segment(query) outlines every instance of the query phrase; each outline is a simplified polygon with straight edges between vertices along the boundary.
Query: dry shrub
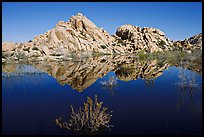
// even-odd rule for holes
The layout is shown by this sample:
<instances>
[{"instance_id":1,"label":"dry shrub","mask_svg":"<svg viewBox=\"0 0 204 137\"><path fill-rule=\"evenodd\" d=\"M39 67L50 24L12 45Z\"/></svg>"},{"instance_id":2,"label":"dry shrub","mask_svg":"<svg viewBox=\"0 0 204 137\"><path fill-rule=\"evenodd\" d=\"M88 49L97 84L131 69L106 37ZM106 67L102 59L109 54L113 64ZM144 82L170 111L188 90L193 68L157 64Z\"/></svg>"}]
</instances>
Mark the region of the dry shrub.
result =
<instances>
[{"instance_id":1,"label":"dry shrub","mask_svg":"<svg viewBox=\"0 0 204 137\"><path fill-rule=\"evenodd\" d=\"M112 116L110 113L112 113L112 111L109 113L106 112L108 108L104 107L102 107L103 102L98 102L97 96L95 94L95 102L93 102L91 98L87 97L87 102L84 102L84 108L82 108L80 107L78 111L75 111L73 107L71 105L71 120L70 118L69 122L63 122L62 117L60 117L57 119L55 119L55 124L61 127L61 128L65 128L74 131L80 131L85 129L86 130L91 131L89 132L99 131L100 128L109 128L109 129L113 126L109 124L109 123Z\"/></svg>"}]
</instances>

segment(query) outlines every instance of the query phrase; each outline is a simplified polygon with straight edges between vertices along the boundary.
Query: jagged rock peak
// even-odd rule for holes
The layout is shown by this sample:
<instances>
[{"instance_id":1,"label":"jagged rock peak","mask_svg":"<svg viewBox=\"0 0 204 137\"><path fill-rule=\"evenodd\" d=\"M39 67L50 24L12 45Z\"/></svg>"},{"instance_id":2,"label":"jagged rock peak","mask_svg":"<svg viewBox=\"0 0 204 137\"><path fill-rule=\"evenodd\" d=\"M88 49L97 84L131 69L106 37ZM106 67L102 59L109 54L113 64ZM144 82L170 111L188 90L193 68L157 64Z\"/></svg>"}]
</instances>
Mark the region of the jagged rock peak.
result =
<instances>
[{"instance_id":1,"label":"jagged rock peak","mask_svg":"<svg viewBox=\"0 0 204 137\"><path fill-rule=\"evenodd\" d=\"M76 16L83 16L83 14L81 13L77 13Z\"/></svg>"},{"instance_id":2,"label":"jagged rock peak","mask_svg":"<svg viewBox=\"0 0 204 137\"><path fill-rule=\"evenodd\" d=\"M91 29L97 28L97 26L85 16L81 13L77 13L76 15L71 17L70 20L69 19L67 23L73 24L72 25L73 27L74 25L76 29L79 25L80 26L84 27L84 29L90 28Z\"/></svg>"},{"instance_id":3,"label":"jagged rock peak","mask_svg":"<svg viewBox=\"0 0 204 137\"><path fill-rule=\"evenodd\" d=\"M118 28L116 32L116 40L123 41L121 42L127 46L125 47L129 47L127 45L132 48L127 49L128 51L133 52L140 50L144 50L152 53L153 52L157 51L170 50L170 45L172 45L172 44L169 39L165 37L165 33L157 29L151 27L149 28L145 27L141 28L137 26L134 26L129 24L125 24Z\"/></svg>"}]
</instances>

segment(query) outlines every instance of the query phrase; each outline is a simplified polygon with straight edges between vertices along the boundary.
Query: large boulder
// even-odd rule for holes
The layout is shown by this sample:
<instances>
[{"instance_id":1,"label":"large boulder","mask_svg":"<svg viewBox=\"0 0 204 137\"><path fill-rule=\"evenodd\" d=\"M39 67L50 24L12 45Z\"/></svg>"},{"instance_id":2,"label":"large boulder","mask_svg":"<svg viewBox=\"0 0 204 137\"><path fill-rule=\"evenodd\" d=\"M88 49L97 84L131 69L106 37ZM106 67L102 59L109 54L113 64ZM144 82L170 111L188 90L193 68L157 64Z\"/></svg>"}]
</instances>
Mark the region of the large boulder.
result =
<instances>
[{"instance_id":1,"label":"large boulder","mask_svg":"<svg viewBox=\"0 0 204 137\"><path fill-rule=\"evenodd\" d=\"M130 47L133 48L125 51L130 52L136 52L140 50L144 50L152 53L153 52L158 51L169 50L170 49L170 45L172 45L172 44L167 37L166 39L164 32L154 28L146 28L148 27L141 28L137 26L130 25L129 23L118 28L116 32L115 38L116 38L115 42L116 44L129 45L134 45Z\"/></svg>"},{"instance_id":2,"label":"large boulder","mask_svg":"<svg viewBox=\"0 0 204 137\"><path fill-rule=\"evenodd\" d=\"M15 49L15 43L9 42L3 42L2 45L2 51L4 52L11 51Z\"/></svg>"},{"instance_id":3,"label":"large boulder","mask_svg":"<svg viewBox=\"0 0 204 137\"><path fill-rule=\"evenodd\" d=\"M45 55L49 55L50 53L50 51L47 46L42 46L42 49L45 54Z\"/></svg>"},{"instance_id":4,"label":"large boulder","mask_svg":"<svg viewBox=\"0 0 204 137\"><path fill-rule=\"evenodd\" d=\"M202 47L202 33L201 33L197 35L195 35L192 37L188 39L189 43L193 45L194 46L198 47Z\"/></svg>"}]
</instances>

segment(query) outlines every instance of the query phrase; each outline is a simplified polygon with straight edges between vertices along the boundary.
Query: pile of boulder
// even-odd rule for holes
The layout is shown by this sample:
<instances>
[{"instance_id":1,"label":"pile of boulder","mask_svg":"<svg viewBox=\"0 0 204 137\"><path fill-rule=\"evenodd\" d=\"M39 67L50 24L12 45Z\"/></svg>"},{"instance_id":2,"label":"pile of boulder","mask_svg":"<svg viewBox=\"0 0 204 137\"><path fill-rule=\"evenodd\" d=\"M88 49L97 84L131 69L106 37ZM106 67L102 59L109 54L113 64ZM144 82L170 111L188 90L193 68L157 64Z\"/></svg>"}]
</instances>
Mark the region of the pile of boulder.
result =
<instances>
[{"instance_id":1,"label":"pile of boulder","mask_svg":"<svg viewBox=\"0 0 204 137\"><path fill-rule=\"evenodd\" d=\"M142 50L143 51L152 53L158 51L162 52L168 50L178 49L182 48L191 49L195 47L202 49L202 34L197 35L187 40L174 42L165 37L165 33L158 29L145 27L143 28L127 24L122 26L117 29L116 34L112 35L112 36L106 31L102 28L97 27L96 25L85 16L80 13L79 12L76 16L72 16L67 22L59 21L53 29L49 30L43 34L34 37L34 39L26 43L20 43L2 42L2 62L6 62L8 60L22 60L24 59L30 61L53 60L69 60L73 54L83 54L92 55L93 53L108 54L125 54L136 53Z\"/></svg>"},{"instance_id":2,"label":"pile of boulder","mask_svg":"<svg viewBox=\"0 0 204 137\"><path fill-rule=\"evenodd\" d=\"M201 33L197 35L195 35L192 37L188 39L184 39L183 41L179 40L174 42L173 44L173 48L174 50L178 50L182 51L184 50L189 51L197 49L201 49L202 51L202 33Z\"/></svg>"},{"instance_id":3,"label":"pile of boulder","mask_svg":"<svg viewBox=\"0 0 204 137\"><path fill-rule=\"evenodd\" d=\"M148 52L152 53L156 51L172 50L170 49L172 49L170 45L172 45L172 41L171 41L167 38L165 36L164 32L160 31L159 29L151 28L146 28L148 27L141 28L137 26L134 26L127 24L118 28L115 35L113 35L115 38L114 44L112 45L120 45L126 53L127 52L132 53L137 52L142 50Z\"/></svg>"},{"instance_id":4,"label":"pile of boulder","mask_svg":"<svg viewBox=\"0 0 204 137\"><path fill-rule=\"evenodd\" d=\"M33 41L34 44L39 47L43 46L48 48L44 50L46 55L53 55L58 54L62 55L71 52L95 52L108 53L112 53L111 46L110 36L106 31L101 28L99 28L92 22L86 17L80 13L79 12L76 16L72 16L68 22L60 21L59 21L53 29L48 31L44 34L39 36L36 36Z\"/></svg>"},{"instance_id":5,"label":"pile of boulder","mask_svg":"<svg viewBox=\"0 0 204 137\"><path fill-rule=\"evenodd\" d=\"M27 58L30 60L42 60L49 59L53 60L57 59L57 60L65 58L73 53L83 53L92 54L93 52L97 53L112 54L113 50L112 49L111 42L113 39L108 32L103 29L104 28L99 28L92 22L86 17L79 12L76 16L72 16L68 22L60 21L56 24L55 28L49 30L45 33L38 36L35 36L33 40L26 43L14 43L6 42L2 43L2 54L3 52L2 60L3 62L9 59L20 60L22 57Z\"/></svg>"}]
</instances>

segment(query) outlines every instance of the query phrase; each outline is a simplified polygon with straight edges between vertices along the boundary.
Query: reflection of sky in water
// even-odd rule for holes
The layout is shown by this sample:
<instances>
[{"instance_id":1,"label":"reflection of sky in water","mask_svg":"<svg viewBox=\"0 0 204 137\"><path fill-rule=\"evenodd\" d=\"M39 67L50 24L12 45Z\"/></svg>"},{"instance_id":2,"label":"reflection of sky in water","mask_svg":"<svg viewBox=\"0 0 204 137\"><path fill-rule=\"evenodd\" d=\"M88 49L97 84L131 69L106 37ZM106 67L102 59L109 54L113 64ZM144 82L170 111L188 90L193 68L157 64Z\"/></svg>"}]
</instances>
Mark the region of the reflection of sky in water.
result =
<instances>
[{"instance_id":1,"label":"reflection of sky in water","mask_svg":"<svg viewBox=\"0 0 204 137\"><path fill-rule=\"evenodd\" d=\"M20 76L26 74L33 74L36 73L34 74L39 73L37 74L44 73L42 71L38 70L33 67L29 65L25 65L21 64L23 65L17 64L15 64L15 68L13 65L13 69L16 71L11 72L7 73L9 72L2 72L2 76L4 77L11 76Z\"/></svg>"},{"instance_id":2,"label":"reflection of sky in water","mask_svg":"<svg viewBox=\"0 0 204 137\"><path fill-rule=\"evenodd\" d=\"M201 89L202 81L202 76L198 74L195 74L196 81L199 83L200 88L195 89L192 95L187 92L182 97L178 87L174 84L179 81L178 75L179 69L175 67L170 67L166 70L164 70L162 75L154 79L150 85L147 85L146 80L140 78L128 81L117 80L118 85L112 89L102 87L101 81L107 80L112 76L116 76L114 72L111 71L101 78L99 78L90 86L81 92L74 90L67 84L63 86L58 83L56 79L51 76L46 74L24 75L20 77L2 77L2 95L3 133L7 134L63 134L66 132L54 125L53 120L59 116L63 116L66 117L70 112L69 106L72 105L77 108L83 104L88 96L93 98L96 93L98 96L98 100L104 102L104 105L113 111L113 116L111 122L114 126L112 130L111 134L180 134L201 133L202 125L202 93ZM23 69L32 70L32 67L28 67L24 66ZM188 73L195 73L191 71L188 71ZM182 99L184 100L182 105Z\"/></svg>"}]
</instances>

